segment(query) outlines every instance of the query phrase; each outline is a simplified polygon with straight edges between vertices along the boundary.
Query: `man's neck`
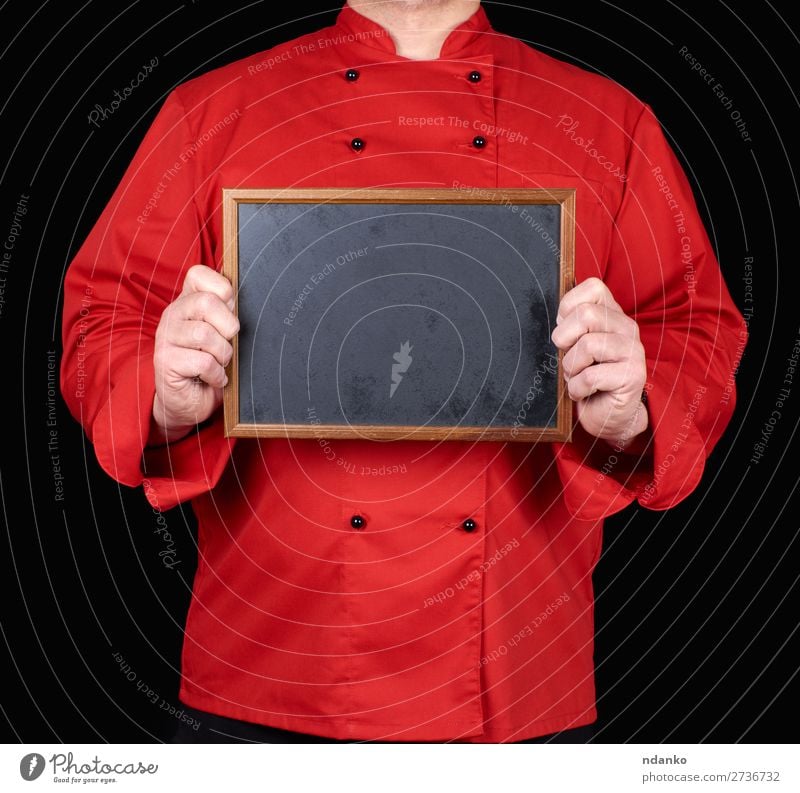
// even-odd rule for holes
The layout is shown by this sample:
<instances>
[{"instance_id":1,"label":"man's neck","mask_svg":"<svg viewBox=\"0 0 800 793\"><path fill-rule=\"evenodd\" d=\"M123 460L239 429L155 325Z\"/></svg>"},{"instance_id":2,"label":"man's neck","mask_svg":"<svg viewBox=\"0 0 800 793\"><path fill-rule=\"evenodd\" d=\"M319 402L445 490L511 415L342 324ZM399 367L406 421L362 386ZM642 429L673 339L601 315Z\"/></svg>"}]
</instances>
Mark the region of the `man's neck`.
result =
<instances>
[{"instance_id":1,"label":"man's neck","mask_svg":"<svg viewBox=\"0 0 800 793\"><path fill-rule=\"evenodd\" d=\"M450 32L472 16L479 8L481 0L348 0L348 5L354 10L384 28L393 40L397 54L415 60L429 60L438 58L443 44Z\"/></svg>"}]
</instances>

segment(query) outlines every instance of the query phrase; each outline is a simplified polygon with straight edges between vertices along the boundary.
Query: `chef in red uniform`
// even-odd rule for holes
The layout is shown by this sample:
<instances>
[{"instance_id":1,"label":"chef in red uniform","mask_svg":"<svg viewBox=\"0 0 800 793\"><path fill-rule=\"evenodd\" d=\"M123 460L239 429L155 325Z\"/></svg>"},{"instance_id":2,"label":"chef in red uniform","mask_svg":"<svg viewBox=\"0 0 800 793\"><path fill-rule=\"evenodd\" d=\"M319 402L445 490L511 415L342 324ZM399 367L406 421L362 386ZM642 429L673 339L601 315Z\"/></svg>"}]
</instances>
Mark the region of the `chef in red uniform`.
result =
<instances>
[{"instance_id":1,"label":"chef in red uniform","mask_svg":"<svg viewBox=\"0 0 800 793\"><path fill-rule=\"evenodd\" d=\"M732 378L746 330L723 281L684 175L649 107L609 80L566 64L494 30L475 0L430 2L349 0L334 25L181 84L169 95L114 195L69 268L65 284L63 394L73 414L82 422L104 470L163 510L190 499L199 524L199 561L185 633L180 698L187 706L217 717L334 740L518 742L594 722L592 571L600 553L603 518L634 502L655 510L666 510L693 491L733 409ZM340 187L575 188L577 192L576 286L563 300L552 340L561 349L577 422L571 442L552 444L224 438L219 402L236 323L231 287L222 276L221 201L223 187Z\"/></svg>"}]
</instances>

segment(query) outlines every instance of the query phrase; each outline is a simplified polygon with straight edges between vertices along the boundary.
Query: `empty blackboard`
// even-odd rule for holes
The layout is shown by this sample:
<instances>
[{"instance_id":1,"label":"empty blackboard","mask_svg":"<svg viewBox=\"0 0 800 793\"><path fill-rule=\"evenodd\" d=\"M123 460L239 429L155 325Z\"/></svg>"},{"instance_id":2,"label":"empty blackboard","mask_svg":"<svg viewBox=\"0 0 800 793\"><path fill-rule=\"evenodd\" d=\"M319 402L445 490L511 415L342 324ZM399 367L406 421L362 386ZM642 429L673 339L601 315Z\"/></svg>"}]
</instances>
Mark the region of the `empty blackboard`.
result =
<instances>
[{"instance_id":1,"label":"empty blackboard","mask_svg":"<svg viewBox=\"0 0 800 793\"><path fill-rule=\"evenodd\" d=\"M224 272L234 284L239 325L224 399L226 434L243 437L335 437L549 441L567 439L571 424L571 408L561 374L560 357L550 339L560 298L571 285L573 269L574 190L492 189L224 190Z\"/></svg>"}]
</instances>

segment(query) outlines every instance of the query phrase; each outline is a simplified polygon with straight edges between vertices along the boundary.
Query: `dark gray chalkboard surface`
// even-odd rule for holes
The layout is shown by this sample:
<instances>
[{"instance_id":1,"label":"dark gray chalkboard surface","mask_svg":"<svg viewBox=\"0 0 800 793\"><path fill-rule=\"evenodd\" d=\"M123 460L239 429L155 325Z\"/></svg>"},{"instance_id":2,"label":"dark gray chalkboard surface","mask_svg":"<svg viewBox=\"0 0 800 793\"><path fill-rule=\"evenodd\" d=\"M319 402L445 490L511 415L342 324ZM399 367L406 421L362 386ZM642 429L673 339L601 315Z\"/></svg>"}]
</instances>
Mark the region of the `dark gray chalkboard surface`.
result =
<instances>
[{"instance_id":1,"label":"dark gray chalkboard surface","mask_svg":"<svg viewBox=\"0 0 800 793\"><path fill-rule=\"evenodd\" d=\"M572 282L574 190L340 190L224 190L224 273L234 282L240 326L225 395L225 425L229 436L259 436L509 440L566 440L572 412L561 375L559 354L550 340L560 298Z\"/></svg>"}]
</instances>

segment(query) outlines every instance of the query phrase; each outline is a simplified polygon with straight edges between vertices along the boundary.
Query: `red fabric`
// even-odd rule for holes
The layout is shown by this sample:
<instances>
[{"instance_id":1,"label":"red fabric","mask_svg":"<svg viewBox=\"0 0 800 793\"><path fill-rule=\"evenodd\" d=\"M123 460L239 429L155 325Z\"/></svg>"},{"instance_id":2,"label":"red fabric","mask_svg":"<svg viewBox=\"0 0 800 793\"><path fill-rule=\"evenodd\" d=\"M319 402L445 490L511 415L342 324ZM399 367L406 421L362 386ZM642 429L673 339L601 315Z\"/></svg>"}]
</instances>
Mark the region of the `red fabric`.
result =
<instances>
[{"instance_id":1,"label":"red fabric","mask_svg":"<svg viewBox=\"0 0 800 793\"><path fill-rule=\"evenodd\" d=\"M396 56L389 35L346 6L336 25L212 72L179 87L168 97L113 197L69 269L65 285L63 392L72 413L82 421L105 471L127 486L147 481L146 496L163 510L190 498L199 521L200 560L184 642L181 700L225 716L338 738L494 742L522 739L594 721L592 571L601 548L602 518L634 502L665 510L691 493L734 408L730 377L747 332L722 280L688 184L649 108L618 85L556 60L492 30L482 9L448 37L438 60L419 62ZM199 431L166 448L144 449L154 391L151 355L156 324L194 262L221 268L221 192L223 187L416 186L532 187L541 185L577 188L576 278L602 277L623 309L638 320L648 359L648 403L655 442L644 457L621 453L577 428L571 444L548 444L331 440L227 441L218 415ZM409 117L442 119L441 123L412 126ZM366 517L364 529L350 528L353 513ZM349 146L356 135L367 143L360 153ZM460 527L469 516L478 523L472 534ZM357 82L343 78L350 67L360 71ZM488 142L481 150L471 144L478 133Z\"/></svg>"}]
</instances>

